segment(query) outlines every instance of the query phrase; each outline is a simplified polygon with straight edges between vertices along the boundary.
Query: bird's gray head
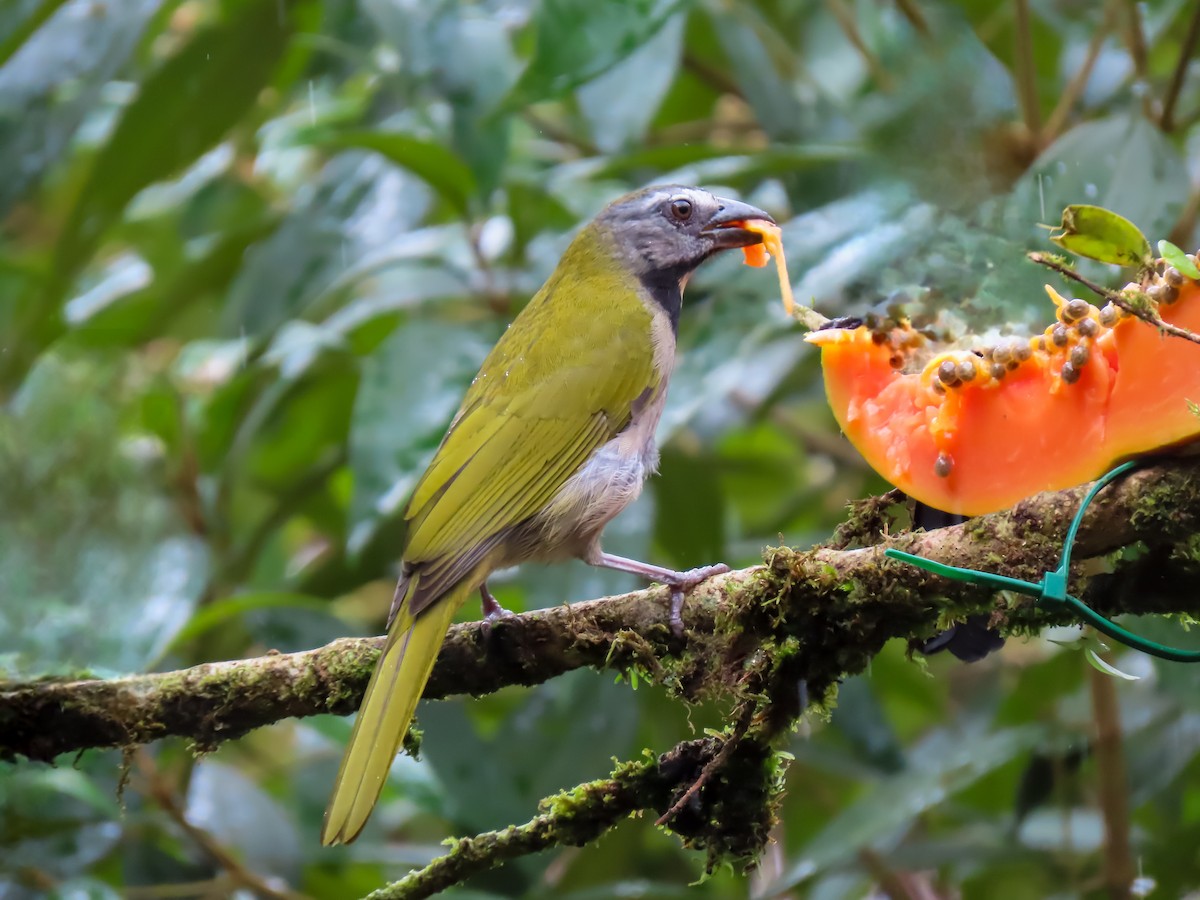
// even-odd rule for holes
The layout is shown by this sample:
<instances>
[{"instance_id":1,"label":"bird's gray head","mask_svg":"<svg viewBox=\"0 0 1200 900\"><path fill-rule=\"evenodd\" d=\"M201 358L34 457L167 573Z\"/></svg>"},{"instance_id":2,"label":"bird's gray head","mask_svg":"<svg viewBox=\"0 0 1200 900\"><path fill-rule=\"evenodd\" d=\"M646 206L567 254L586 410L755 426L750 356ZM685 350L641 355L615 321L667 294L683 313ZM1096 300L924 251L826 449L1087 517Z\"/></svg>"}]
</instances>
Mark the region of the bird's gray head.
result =
<instances>
[{"instance_id":1,"label":"bird's gray head","mask_svg":"<svg viewBox=\"0 0 1200 900\"><path fill-rule=\"evenodd\" d=\"M754 219L775 222L766 212L743 202L721 198L699 188L673 185L646 188L616 200L597 216L592 225L613 242L622 261L639 279L650 295L667 313L673 327L677 325L682 303L682 291L693 271L704 261L721 250L741 248L763 242L761 235L741 227L741 223Z\"/></svg>"},{"instance_id":2,"label":"bird's gray head","mask_svg":"<svg viewBox=\"0 0 1200 900\"><path fill-rule=\"evenodd\" d=\"M720 250L740 248L762 242L761 235L738 227L741 222L754 219L774 221L767 213L746 203L722 198L702 189L677 185L649 187L614 201L596 218L596 225L608 232L617 242L625 262L644 280L684 280L696 267Z\"/></svg>"}]
</instances>

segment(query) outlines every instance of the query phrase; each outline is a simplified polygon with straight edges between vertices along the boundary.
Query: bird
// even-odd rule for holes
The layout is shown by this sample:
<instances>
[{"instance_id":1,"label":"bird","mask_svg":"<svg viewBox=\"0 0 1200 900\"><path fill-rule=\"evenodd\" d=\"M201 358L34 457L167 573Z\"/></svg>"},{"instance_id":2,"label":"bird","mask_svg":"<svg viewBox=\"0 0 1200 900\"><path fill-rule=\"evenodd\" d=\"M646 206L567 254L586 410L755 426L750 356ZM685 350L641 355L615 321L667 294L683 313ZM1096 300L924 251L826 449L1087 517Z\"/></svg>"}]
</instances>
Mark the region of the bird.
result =
<instances>
[{"instance_id":1,"label":"bird","mask_svg":"<svg viewBox=\"0 0 1200 900\"><path fill-rule=\"evenodd\" d=\"M744 222L774 219L756 207L693 187L666 185L646 188L616 199L574 236L551 276L509 326L481 365L442 441L405 507L406 533L384 647L364 695L326 810L321 835L323 845L351 842L359 835L376 803L456 611L478 591L487 624L506 614L486 587L490 573L528 561L552 562L574 558L671 586L671 629L681 634L683 595L708 577L728 571L722 563L680 572L603 552L599 538L606 524L639 495L645 479L656 470L659 458L655 437L673 367L683 292L695 268L719 252L761 243L761 234L742 228Z\"/></svg>"}]
</instances>

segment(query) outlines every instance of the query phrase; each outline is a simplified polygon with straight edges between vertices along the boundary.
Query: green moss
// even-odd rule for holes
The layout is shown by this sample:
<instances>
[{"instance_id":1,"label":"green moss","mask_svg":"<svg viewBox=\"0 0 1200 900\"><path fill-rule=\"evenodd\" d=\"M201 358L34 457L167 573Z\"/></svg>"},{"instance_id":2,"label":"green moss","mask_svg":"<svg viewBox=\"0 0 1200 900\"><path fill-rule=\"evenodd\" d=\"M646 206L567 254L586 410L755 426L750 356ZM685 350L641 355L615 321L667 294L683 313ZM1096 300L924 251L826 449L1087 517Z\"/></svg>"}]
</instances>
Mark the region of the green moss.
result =
<instances>
[{"instance_id":1,"label":"green moss","mask_svg":"<svg viewBox=\"0 0 1200 900\"><path fill-rule=\"evenodd\" d=\"M610 643L605 662L605 667L623 670L626 678L635 689L641 680L651 684L662 681L665 673L654 645L644 637L631 629L621 629Z\"/></svg>"}]
</instances>

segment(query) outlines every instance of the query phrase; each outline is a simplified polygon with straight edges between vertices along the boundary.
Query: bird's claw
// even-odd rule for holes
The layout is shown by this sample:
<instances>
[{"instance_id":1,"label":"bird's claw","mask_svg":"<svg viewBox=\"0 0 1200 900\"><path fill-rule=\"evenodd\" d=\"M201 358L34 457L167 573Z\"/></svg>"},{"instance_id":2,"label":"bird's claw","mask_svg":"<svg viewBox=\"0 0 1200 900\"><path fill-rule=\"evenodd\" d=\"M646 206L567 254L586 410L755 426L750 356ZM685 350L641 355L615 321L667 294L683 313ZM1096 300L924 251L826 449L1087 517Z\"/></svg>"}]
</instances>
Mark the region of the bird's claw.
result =
<instances>
[{"instance_id":1,"label":"bird's claw","mask_svg":"<svg viewBox=\"0 0 1200 900\"><path fill-rule=\"evenodd\" d=\"M684 624L682 618L682 610L687 594L698 585L711 577L729 572L730 568L725 564L715 564L695 568L687 571L678 573L678 577L670 582L671 592L671 602L669 622L670 629L675 636L681 638L684 633Z\"/></svg>"},{"instance_id":2,"label":"bird's claw","mask_svg":"<svg viewBox=\"0 0 1200 900\"><path fill-rule=\"evenodd\" d=\"M485 584L480 590L484 615L480 626L485 640L490 637L492 626L502 620L516 618L516 614L504 608L487 589Z\"/></svg>"}]
</instances>

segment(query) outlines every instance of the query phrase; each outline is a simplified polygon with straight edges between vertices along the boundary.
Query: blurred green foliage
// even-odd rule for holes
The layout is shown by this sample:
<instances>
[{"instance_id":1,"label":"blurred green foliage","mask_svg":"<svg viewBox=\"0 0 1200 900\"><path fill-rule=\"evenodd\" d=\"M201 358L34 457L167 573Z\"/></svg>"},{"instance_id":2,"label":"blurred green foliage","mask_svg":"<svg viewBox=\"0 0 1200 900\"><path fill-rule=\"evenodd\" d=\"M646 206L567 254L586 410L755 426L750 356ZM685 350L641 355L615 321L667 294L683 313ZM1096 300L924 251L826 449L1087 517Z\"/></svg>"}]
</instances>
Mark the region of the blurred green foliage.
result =
<instances>
[{"instance_id":1,"label":"blurred green foliage","mask_svg":"<svg viewBox=\"0 0 1200 900\"><path fill-rule=\"evenodd\" d=\"M1111 207L1152 237L1195 249L1200 149L1200 61L1184 66L1176 99L1167 100L1195 6L1187 0L1087 3L1071 0L622 0L10 0L0 7L0 591L0 663L8 677L166 669L379 631L391 590L400 508L486 350L553 267L573 228L618 194L647 182L701 183L765 206L782 222L797 294L832 315L893 303L951 312L984 330L1046 319L1045 273L1022 260L1070 202ZM207 897L291 890L329 899L361 894L437 854L441 838L527 820L542 795L608 773L611 758L661 750L721 720L723 708L683 709L660 689L581 671L540 688L422 707L423 761L400 758L372 824L352 848L318 849L319 817L349 725L335 718L280 723L196 761L177 741L143 750L121 795L119 755L93 752L58 767L0 764L0 897ZM1097 895L1105 838L1089 741L1093 726L1084 654L1037 639L972 668L887 647L868 674L845 683L831 721L808 721L788 749L794 754L775 842L752 876L723 871L693 887L703 862L645 820L630 821L590 848L541 854L478 879L458 897L858 897L897 873L970 899ZM677 566L754 563L767 543L806 544L830 534L848 499L885 488L840 441L825 406L815 356L780 311L774 278L727 257L704 268L688 290L660 478L608 531L608 549ZM1200 684L1190 669L1123 657L1144 680L1119 683L1133 838L1145 885L1166 898L1200 888ZM576 564L506 573L492 585L504 605L519 611L629 589L636 582ZM1179 643L1180 626L1160 620L1153 633Z\"/></svg>"}]
</instances>

